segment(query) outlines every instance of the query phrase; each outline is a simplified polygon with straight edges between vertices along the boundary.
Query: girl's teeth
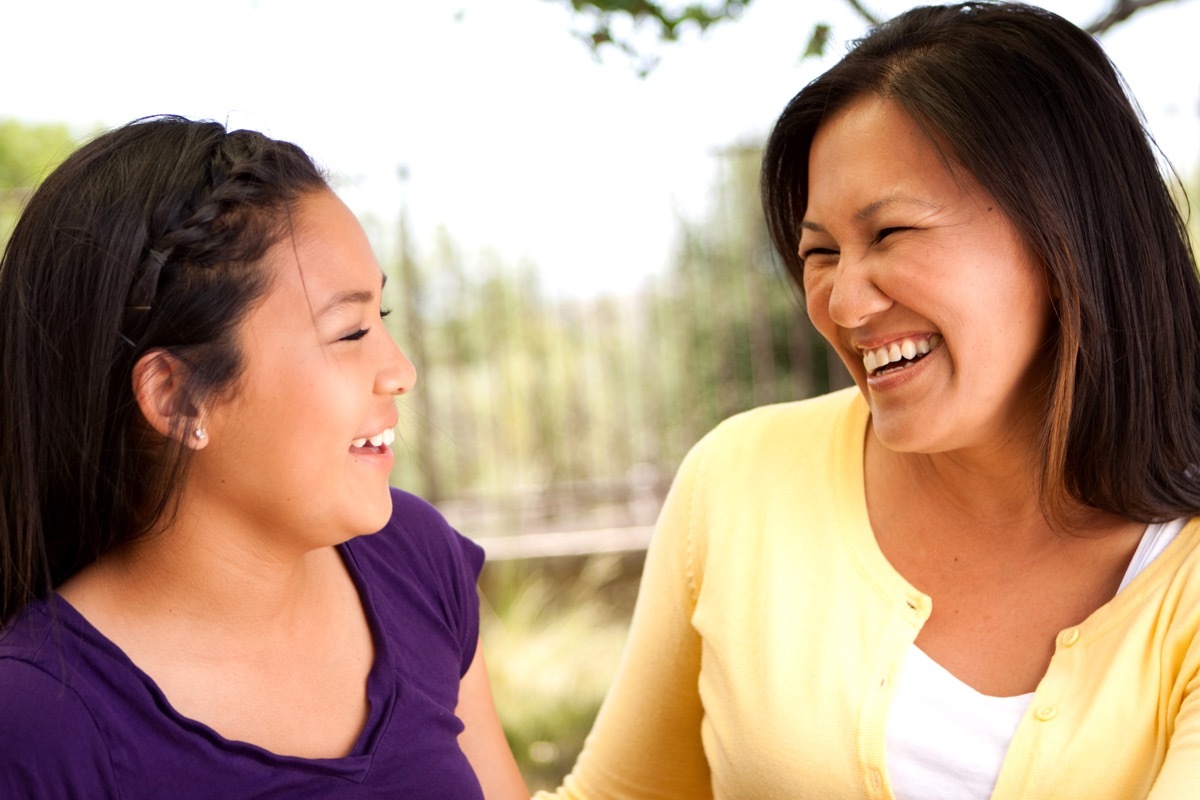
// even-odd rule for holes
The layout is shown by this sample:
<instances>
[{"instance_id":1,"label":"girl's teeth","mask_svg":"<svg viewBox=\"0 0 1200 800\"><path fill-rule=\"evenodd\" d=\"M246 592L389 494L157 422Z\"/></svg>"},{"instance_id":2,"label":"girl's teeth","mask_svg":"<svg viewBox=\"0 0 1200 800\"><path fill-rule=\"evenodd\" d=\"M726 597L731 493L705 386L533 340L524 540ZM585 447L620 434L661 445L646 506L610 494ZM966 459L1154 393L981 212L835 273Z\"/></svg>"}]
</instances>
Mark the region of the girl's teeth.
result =
<instances>
[{"instance_id":1,"label":"girl's teeth","mask_svg":"<svg viewBox=\"0 0 1200 800\"><path fill-rule=\"evenodd\" d=\"M389 428L381 432L370 437L359 438L352 440L352 446L359 448L363 447L369 443L375 447L392 444L395 438L395 431Z\"/></svg>"},{"instance_id":2,"label":"girl's teeth","mask_svg":"<svg viewBox=\"0 0 1200 800\"><path fill-rule=\"evenodd\" d=\"M905 340L900 348L899 347L901 356L907 359L911 359L914 358L917 352L916 346L912 340Z\"/></svg>"},{"instance_id":3,"label":"girl's teeth","mask_svg":"<svg viewBox=\"0 0 1200 800\"><path fill-rule=\"evenodd\" d=\"M873 372L878 365L873 351L868 351L864 357L864 367L868 373Z\"/></svg>"},{"instance_id":4,"label":"girl's teeth","mask_svg":"<svg viewBox=\"0 0 1200 800\"><path fill-rule=\"evenodd\" d=\"M893 342L888 349L888 356L889 362L895 362L900 360L901 356L901 350L899 345Z\"/></svg>"}]
</instances>

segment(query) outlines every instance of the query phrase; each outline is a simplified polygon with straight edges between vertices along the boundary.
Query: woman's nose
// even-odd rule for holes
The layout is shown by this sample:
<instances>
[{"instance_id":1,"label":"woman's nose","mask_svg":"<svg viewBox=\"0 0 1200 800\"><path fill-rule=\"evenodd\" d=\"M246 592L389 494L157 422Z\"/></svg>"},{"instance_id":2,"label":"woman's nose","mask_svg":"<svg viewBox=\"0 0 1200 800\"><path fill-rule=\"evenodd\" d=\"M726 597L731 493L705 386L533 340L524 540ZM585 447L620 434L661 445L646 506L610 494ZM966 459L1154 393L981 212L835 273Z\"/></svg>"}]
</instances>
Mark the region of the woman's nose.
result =
<instances>
[{"instance_id":1,"label":"woman's nose","mask_svg":"<svg viewBox=\"0 0 1200 800\"><path fill-rule=\"evenodd\" d=\"M877 278L866 259L847 259L844 254L833 274L828 309L830 317L841 328L856 328L862 326L873 316L889 308L894 301L877 285Z\"/></svg>"}]
</instances>

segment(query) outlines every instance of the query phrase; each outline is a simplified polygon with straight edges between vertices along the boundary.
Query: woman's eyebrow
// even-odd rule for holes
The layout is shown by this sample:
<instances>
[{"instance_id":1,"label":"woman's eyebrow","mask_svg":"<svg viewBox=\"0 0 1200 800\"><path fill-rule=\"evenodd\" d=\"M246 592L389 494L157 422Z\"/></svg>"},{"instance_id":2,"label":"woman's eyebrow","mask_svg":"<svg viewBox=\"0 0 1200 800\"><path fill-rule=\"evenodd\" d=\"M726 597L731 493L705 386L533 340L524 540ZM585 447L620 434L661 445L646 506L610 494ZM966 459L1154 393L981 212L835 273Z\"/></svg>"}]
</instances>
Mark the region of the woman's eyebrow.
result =
<instances>
[{"instance_id":1,"label":"woman's eyebrow","mask_svg":"<svg viewBox=\"0 0 1200 800\"><path fill-rule=\"evenodd\" d=\"M901 193L896 193L872 202L859 209L853 216L855 221L864 222L869 220L882 209L890 205L901 204L917 205L930 210L937 210L942 207L932 202ZM802 220L799 228L820 233L827 233L826 229L818 223L807 220Z\"/></svg>"},{"instance_id":2,"label":"woman's eyebrow","mask_svg":"<svg viewBox=\"0 0 1200 800\"><path fill-rule=\"evenodd\" d=\"M882 209L892 204L905 204L921 206L930 210L936 210L940 206L929 201L901 193L896 193L885 197L868 204L857 211L854 216L855 221L867 221Z\"/></svg>"}]
</instances>

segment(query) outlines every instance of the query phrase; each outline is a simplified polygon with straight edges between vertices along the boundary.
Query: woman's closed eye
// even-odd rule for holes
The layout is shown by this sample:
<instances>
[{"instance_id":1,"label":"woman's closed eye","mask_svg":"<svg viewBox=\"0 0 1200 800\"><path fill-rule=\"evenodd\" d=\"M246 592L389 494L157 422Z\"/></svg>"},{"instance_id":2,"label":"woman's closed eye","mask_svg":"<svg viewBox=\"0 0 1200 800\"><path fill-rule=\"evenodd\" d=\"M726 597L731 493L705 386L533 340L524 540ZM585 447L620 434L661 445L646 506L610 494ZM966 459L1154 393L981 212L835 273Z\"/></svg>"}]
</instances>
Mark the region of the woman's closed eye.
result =
<instances>
[{"instance_id":1,"label":"woman's closed eye","mask_svg":"<svg viewBox=\"0 0 1200 800\"><path fill-rule=\"evenodd\" d=\"M875 237L874 243L878 243L887 237L895 233L912 229L906 226L895 226L881 229Z\"/></svg>"},{"instance_id":2,"label":"woman's closed eye","mask_svg":"<svg viewBox=\"0 0 1200 800\"><path fill-rule=\"evenodd\" d=\"M812 260L825 260L832 259L836 260L839 255L839 251L833 248L817 247L808 248L799 252L800 259L807 264Z\"/></svg>"}]
</instances>

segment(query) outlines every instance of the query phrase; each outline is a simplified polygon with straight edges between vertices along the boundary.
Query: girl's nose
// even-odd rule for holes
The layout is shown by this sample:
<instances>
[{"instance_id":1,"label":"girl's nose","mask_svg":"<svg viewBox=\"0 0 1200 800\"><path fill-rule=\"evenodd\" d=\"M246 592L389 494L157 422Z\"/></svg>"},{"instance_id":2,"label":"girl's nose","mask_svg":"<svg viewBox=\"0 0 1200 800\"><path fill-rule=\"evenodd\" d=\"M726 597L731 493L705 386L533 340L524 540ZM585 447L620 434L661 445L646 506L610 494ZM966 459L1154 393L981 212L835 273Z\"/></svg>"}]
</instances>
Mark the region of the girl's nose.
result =
<instances>
[{"instance_id":1,"label":"girl's nose","mask_svg":"<svg viewBox=\"0 0 1200 800\"><path fill-rule=\"evenodd\" d=\"M386 365L377 374L376 391L384 394L399 395L409 392L415 385L417 378L417 373L413 364L393 341L388 336L391 353Z\"/></svg>"}]
</instances>

